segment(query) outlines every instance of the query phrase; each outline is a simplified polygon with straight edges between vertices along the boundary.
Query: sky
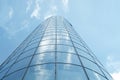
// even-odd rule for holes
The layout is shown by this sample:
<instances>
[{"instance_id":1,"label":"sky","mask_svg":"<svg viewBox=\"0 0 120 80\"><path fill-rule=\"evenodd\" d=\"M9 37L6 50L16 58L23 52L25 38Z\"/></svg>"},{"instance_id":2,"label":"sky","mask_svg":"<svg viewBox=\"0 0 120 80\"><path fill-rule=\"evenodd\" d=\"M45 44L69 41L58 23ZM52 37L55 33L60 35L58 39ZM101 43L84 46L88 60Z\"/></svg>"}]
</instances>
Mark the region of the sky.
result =
<instances>
[{"instance_id":1,"label":"sky","mask_svg":"<svg viewBox=\"0 0 120 80\"><path fill-rule=\"evenodd\" d=\"M114 80L120 80L120 30L120 4L120 0L0 0L0 64L10 55L25 38L43 21L48 17L57 15L65 17L73 26L74 28L82 38L87 44L93 52L102 63L112 76L113 76Z\"/></svg>"}]
</instances>

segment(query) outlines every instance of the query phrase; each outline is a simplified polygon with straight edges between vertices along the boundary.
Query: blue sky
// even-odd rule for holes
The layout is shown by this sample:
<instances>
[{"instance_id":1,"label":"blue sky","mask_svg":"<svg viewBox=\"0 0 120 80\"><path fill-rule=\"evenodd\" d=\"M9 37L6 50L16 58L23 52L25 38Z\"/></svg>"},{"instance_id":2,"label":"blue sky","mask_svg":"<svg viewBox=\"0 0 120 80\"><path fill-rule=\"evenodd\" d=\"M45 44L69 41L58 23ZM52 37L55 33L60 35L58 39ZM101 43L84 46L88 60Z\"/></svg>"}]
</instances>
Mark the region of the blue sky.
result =
<instances>
[{"instance_id":1,"label":"blue sky","mask_svg":"<svg viewBox=\"0 0 120 80\"><path fill-rule=\"evenodd\" d=\"M69 20L75 29L83 39L98 58L104 65L114 78L116 80L120 79L120 52L120 21L120 0L0 0L0 65L15 49L28 35L31 31L35 29L38 24L45 19L53 15L58 15L63 16Z\"/></svg>"}]
</instances>

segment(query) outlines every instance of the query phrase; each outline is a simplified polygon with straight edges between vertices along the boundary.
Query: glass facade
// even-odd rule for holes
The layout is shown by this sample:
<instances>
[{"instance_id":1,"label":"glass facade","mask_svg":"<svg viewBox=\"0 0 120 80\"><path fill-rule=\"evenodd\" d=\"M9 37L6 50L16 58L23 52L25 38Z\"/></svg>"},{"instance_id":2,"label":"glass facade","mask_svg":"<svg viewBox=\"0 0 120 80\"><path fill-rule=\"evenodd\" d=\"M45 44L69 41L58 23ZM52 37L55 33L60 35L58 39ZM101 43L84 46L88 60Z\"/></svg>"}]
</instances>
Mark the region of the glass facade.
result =
<instances>
[{"instance_id":1,"label":"glass facade","mask_svg":"<svg viewBox=\"0 0 120 80\"><path fill-rule=\"evenodd\" d=\"M96 57L87 46L85 43L75 31L72 26L67 20L62 17L58 17L54 16L49 18L40 24L16 49L3 63L0 67L0 80L113 80L111 76L109 74L104 68L103 66Z\"/></svg>"}]
</instances>

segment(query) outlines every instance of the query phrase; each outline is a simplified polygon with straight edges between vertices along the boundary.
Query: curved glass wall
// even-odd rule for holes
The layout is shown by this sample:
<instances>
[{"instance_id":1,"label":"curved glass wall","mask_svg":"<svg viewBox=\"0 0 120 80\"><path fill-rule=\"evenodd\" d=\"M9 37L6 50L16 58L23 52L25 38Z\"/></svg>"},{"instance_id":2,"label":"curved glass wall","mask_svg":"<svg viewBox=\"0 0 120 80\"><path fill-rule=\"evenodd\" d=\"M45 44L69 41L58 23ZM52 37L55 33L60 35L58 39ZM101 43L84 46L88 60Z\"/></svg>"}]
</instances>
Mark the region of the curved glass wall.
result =
<instances>
[{"instance_id":1,"label":"curved glass wall","mask_svg":"<svg viewBox=\"0 0 120 80\"><path fill-rule=\"evenodd\" d=\"M72 26L67 20L62 17L52 17L50 18L49 18L40 24L20 45L7 59L0 67L0 80L112 80L112 79L108 72L104 69L103 65L99 62L95 56L90 50L84 42L80 37L75 31Z\"/></svg>"}]
</instances>

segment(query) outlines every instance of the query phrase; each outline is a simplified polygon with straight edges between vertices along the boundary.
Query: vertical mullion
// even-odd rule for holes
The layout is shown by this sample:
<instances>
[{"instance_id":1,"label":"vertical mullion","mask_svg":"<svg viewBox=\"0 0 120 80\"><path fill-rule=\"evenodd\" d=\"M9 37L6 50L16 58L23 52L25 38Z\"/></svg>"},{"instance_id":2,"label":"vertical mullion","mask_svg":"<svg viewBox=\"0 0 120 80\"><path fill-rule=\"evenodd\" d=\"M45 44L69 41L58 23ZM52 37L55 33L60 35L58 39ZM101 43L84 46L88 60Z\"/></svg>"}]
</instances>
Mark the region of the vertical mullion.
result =
<instances>
[{"instance_id":1,"label":"vertical mullion","mask_svg":"<svg viewBox=\"0 0 120 80\"><path fill-rule=\"evenodd\" d=\"M71 37L69 30L67 28L65 22L64 24L65 19L63 22L65 30L66 30L70 39L70 41L71 41L75 51L76 55L77 55L80 62L83 70L84 71L87 78L87 80L90 80L86 71L84 67L80 57L78 55L79 55L76 49ZM71 25L71 27L72 27L72 26Z\"/></svg>"},{"instance_id":2,"label":"vertical mullion","mask_svg":"<svg viewBox=\"0 0 120 80\"><path fill-rule=\"evenodd\" d=\"M57 80L57 62L56 64L57 60L57 17L55 17L55 80Z\"/></svg>"}]
</instances>

